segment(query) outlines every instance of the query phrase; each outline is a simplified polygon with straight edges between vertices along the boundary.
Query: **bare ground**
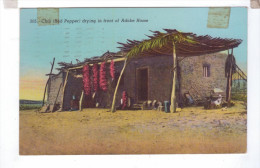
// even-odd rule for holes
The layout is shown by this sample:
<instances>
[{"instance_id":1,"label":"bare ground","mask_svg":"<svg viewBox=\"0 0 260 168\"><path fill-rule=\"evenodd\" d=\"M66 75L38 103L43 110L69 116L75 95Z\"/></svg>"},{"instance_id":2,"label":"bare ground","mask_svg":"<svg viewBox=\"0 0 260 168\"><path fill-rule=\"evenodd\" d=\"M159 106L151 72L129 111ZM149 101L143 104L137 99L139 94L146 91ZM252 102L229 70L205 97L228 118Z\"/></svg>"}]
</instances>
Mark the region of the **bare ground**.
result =
<instances>
[{"instance_id":1,"label":"bare ground","mask_svg":"<svg viewBox=\"0 0 260 168\"><path fill-rule=\"evenodd\" d=\"M201 107L192 107L184 108L181 112L173 113L165 113L152 110L148 111L118 111L115 113L107 112L107 109L85 109L81 112L76 111L72 112L37 113L32 110L24 111L20 111L20 154L25 155L62 154L147 154L192 153L242 153L246 152L247 136L247 112L242 102L236 102L236 105L226 110L206 110Z\"/></svg>"}]
</instances>

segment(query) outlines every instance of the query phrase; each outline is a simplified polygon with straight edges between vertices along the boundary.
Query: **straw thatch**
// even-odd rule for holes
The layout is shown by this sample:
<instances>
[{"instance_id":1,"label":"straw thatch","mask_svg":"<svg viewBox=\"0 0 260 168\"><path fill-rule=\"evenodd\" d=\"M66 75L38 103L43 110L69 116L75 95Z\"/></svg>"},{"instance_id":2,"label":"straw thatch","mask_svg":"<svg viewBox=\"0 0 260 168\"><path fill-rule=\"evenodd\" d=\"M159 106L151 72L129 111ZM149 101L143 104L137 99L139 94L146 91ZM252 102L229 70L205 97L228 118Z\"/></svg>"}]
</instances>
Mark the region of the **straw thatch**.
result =
<instances>
[{"instance_id":1,"label":"straw thatch","mask_svg":"<svg viewBox=\"0 0 260 168\"><path fill-rule=\"evenodd\" d=\"M147 36L150 38L141 41L133 40L128 39L126 43L122 43L118 42L121 46L119 47L123 52L127 52L129 57L131 57L135 55L146 56L163 55L167 55L171 56L173 51L173 41L176 45L176 54L179 56L196 56L200 55L213 53L233 48L237 47L242 41L241 39L213 38L208 35L202 36L198 36L192 33L185 33L178 31L174 29L165 29L164 28L165 32L153 31L153 36Z\"/></svg>"}]
</instances>

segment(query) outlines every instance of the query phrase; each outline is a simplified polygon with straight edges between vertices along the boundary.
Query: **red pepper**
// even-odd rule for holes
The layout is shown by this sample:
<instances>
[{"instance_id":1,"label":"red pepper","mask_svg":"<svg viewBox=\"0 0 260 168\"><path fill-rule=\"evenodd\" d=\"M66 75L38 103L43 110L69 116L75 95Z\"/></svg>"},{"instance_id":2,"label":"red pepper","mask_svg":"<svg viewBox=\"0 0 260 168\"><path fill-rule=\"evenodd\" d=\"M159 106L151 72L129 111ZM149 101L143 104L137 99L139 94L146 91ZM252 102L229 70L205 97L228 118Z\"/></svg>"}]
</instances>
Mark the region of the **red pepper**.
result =
<instances>
[{"instance_id":1,"label":"red pepper","mask_svg":"<svg viewBox=\"0 0 260 168\"><path fill-rule=\"evenodd\" d=\"M93 66L92 72L93 70L93 87L95 92L99 91L98 90L99 85L98 80L98 66L99 65L95 64Z\"/></svg>"},{"instance_id":2,"label":"red pepper","mask_svg":"<svg viewBox=\"0 0 260 168\"><path fill-rule=\"evenodd\" d=\"M105 62L103 62L102 64L101 62L100 71L99 81L99 85L101 89L101 90L106 91L107 91L108 87L107 84L106 73L106 69Z\"/></svg>"},{"instance_id":3,"label":"red pepper","mask_svg":"<svg viewBox=\"0 0 260 168\"><path fill-rule=\"evenodd\" d=\"M114 62L115 61L111 60L110 67L110 75L112 79L113 81L115 77L115 71Z\"/></svg>"},{"instance_id":4,"label":"red pepper","mask_svg":"<svg viewBox=\"0 0 260 168\"><path fill-rule=\"evenodd\" d=\"M83 68L83 86L84 92L86 95L90 95L91 93L91 87L90 74L89 65L85 65Z\"/></svg>"},{"instance_id":5,"label":"red pepper","mask_svg":"<svg viewBox=\"0 0 260 168\"><path fill-rule=\"evenodd\" d=\"M127 101L128 99L126 91L123 91L122 96L123 103L122 104L122 109L125 109L127 106Z\"/></svg>"}]
</instances>

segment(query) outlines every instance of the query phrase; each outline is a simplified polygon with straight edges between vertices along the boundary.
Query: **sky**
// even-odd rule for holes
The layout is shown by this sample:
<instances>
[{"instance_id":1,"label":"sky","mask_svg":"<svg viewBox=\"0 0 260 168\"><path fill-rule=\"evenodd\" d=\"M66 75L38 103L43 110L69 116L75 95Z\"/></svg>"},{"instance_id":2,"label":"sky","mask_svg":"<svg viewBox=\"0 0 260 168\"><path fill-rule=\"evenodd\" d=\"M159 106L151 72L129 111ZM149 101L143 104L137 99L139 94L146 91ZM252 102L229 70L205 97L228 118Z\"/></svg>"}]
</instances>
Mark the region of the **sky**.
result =
<instances>
[{"instance_id":1,"label":"sky","mask_svg":"<svg viewBox=\"0 0 260 168\"><path fill-rule=\"evenodd\" d=\"M231 11L228 28L207 28L207 21L209 8L59 8L59 18L64 21L56 25L47 25L41 26L36 23L30 23L30 19L37 19L37 9L20 9L20 99L41 100L43 96L44 89L47 79L45 74L49 73L51 66L50 64L55 56L55 60L54 73L57 73L58 62L69 62L76 63L76 59L82 61L86 58L97 56L101 56L105 51L116 52L120 50L117 47L121 46L116 42L126 42L127 39L136 40L147 39L146 35L153 34L148 30L154 30L163 31L163 28L176 29L182 32L192 32L198 35L209 35L214 37L241 39L244 41L238 47L234 49L234 54L238 65L246 72L247 66L247 8L231 8ZM65 20L92 20L105 19L109 20L114 19L113 23L72 23L64 23ZM144 19L149 21L137 23L135 22L121 22L122 19ZM117 18L121 21L116 23Z\"/></svg>"}]
</instances>

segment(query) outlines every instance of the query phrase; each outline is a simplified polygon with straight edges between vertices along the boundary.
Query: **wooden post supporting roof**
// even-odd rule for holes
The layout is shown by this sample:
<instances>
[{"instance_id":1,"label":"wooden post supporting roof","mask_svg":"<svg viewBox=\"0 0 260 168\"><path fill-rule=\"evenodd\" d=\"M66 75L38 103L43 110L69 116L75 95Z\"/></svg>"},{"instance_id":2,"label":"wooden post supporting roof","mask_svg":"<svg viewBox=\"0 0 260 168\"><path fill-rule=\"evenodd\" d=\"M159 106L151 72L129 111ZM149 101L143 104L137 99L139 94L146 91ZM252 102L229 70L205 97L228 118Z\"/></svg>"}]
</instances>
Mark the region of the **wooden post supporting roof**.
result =
<instances>
[{"instance_id":1,"label":"wooden post supporting roof","mask_svg":"<svg viewBox=\"0 0 260 168\"><path fill-rule=\"evenodd\" d=\"M177 68L178 70L177 66L176 51L175 43L173 41L173 79L172 88L171 99L170 112L175 112L176 110L176 82Z\"/></svg>"},{"instance_id":2,"label":"wooden post supporting roof","mask_svg":"<svg viewBox=\"0 0 260 168\"><path fill-rule=\"evenodd\" d=\"M117 83L114 93L112 104L111 108L111 112L115 112L116 111L115 104L117 92L121 79L127 64L127 56L125 59L124 65L122 69L119 77Z\"/></svg>"},{"instance_id":3,"label":"wooden post supporting roof","mask_svg":"<svg viewBox=\"0 0 260 168\"><path fill-rule=\"evenodd\" d=\"M61 108L61 112L63 110L64 100L64 96L67 83L69 73L69 69L66 74L66 77L64 81L63 90L62 95Z\"/></svg>"},{"instance_id":4,"label":"wooden post supporting roof","mask_svg":"<svg viewBox=\"0 0 260 168\"><path fill-rule=\"evenodd\" d=\"M82 89L82 91L79 104L79 110L82 111L82 103L84 95L84 91Z\"/></svg>"}]
</instances>

